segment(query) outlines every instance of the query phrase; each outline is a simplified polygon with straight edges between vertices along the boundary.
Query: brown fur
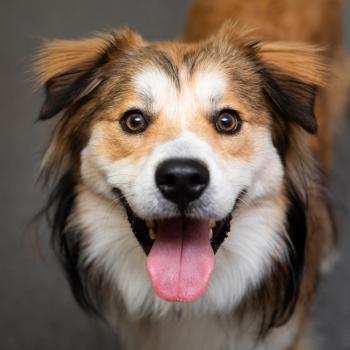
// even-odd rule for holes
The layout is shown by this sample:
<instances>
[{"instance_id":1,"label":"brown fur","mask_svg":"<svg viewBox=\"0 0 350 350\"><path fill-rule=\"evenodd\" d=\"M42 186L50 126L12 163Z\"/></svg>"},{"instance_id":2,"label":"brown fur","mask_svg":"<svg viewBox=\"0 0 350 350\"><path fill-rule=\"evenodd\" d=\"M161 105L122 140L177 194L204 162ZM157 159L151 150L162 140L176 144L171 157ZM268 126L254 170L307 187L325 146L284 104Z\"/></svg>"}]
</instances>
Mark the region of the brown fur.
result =
<instances>
[{"instance_id":1,"label":"brown fur","mask_svg":"<svg viewBox=\"0 0 350 350\"><path fill-rule=\"evenodd\" d=\"M43 84L51 79L69 71L74 68L80 72L87 71L92 68L98 59L107 52L111 45L118 44L118 49L122 50L129 46L137 44L142 46L142 39L135 33L127 29L111 34L99 34L94 38L79 40L51 40L46 42L43 47L38 53L35 61L34 70L36 74L36 79L39 85Z\"/></svg>"}]
</instances>

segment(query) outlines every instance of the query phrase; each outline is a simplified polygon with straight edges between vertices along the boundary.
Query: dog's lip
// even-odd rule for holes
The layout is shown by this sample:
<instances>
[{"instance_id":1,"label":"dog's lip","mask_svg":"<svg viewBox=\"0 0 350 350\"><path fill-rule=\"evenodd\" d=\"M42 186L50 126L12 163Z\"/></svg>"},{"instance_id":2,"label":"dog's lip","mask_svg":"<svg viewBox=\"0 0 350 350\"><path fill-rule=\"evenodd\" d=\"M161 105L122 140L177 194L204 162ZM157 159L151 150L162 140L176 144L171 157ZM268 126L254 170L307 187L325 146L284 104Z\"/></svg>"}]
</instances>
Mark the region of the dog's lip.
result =
<instances>
[{"instance_id":1,"label":"dog's lip","mask_svg":"<svg viewBox=\"0 0 350 350\"><path fill-rule=\"evenodd\" d=\"M129 223L134 234L147 256L148 255L156 238L156 233L157 221L167 218L159 218L151 220L145 220L141 218L134 212L120 189L115 187L112 191L117 197L122 204L126 211ZM228 236L233 213L238 205L240 199L246 192L246 190L242 190L236 200L232 209L227 216L220 220L215 220L211 218L208 218L208 225L211 232L210 242L215 254L221 245Z\"/></svg>"}]
</instances>

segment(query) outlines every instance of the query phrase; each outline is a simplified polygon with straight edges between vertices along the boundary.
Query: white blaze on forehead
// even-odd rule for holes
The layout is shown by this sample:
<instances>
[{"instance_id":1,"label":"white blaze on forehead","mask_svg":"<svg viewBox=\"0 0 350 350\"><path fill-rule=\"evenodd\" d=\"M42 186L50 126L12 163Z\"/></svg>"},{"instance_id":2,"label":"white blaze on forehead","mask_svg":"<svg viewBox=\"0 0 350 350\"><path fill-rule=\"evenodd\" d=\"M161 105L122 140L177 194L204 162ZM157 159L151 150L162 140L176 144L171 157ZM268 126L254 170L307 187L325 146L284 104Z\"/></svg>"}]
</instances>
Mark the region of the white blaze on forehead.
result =
<instances>
[{"instance_id":1,"label":"white blaze on forehead","mask_svg":"<svg viewBox=\"0 0 350 350\"><path fill-rule=\"evenodd\" d=\"M214 69L209 70L199 71L192 77L189 76L187 69L180 67L179 72L180 88L177 87L175 83L167 73L156 67L147 67L135 76L134 82L137 93L141 96L145 97L147 103L151 103L150 104L155 113L164 110L166 115L170 117L183 118L187 118L194 113L197 107L210 111L214 108L219 99L224 95L227 84L225 76L223 73Z\"/></svg>"},{"instance_id":2,"label":"white blaze on forehead","mask_svg":"<svg viewBox=\"0 0 350 350\"><path fill-rule=\"evenodd\" d=\"M134 81L136 90L140 95L145 97L150 100L152 107L158 112L166 103L170 102L169 100L174 98L177 93L175 84L167 74L163 71L158 68L154 67L149 67L144 69L141 73L137 74Z\"/></svg>"},{"instance_id":3,"label":"white blaze on forehead","mask_svg":"<svg viewBox=\"0 0 350 350\"><path fill-rule=\"evenodd\" d=\"M207 108L205 109L210 110L215 104L224 94L226 87L226 81L225 77L222 72L216 71L206 71L202 72L198 72L195 77L194 84L194 92L202 107Z\"/></svg>"}]
</instances>

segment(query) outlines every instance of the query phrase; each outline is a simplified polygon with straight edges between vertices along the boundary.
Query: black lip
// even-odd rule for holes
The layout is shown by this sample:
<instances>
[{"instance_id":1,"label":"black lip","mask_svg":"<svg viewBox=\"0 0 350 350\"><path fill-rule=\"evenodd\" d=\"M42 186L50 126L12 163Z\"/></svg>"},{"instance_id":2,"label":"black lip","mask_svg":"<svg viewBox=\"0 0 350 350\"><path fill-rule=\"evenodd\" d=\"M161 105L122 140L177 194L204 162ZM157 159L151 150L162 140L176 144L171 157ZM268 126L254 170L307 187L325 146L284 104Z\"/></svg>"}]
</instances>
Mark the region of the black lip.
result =
<instances>
[{"instance_id":1,"label":"black lip","mask_svg":"<svg viewBox=\"0 0 350 350\"><path fill-rule=\"evenodd\" d=\"M113 188L113 192L121 202L126 211L129 223L134 234L139 243L143 249L146 255L148 255L151 249L153 244L153 240L149 236L149 229L146 224L146 221L140 218L134 213L122 192L119 188ZM219 248L224 241L228 237L228 233L230 230L230 223L232 219L233 213L237 208L239 206L240 200L245 194L247 190L242 190L239 195L232 210L224 219L217 221L215 226L213 228L213 236L211 240L211 245L215 254Z\"/></svg>"},{"instance_id":2,"label":"black lip","mask_svg":"<svg viewBox=\"0 0 350 350\"><path fill-rule=\"evenodd\" d=\"M124 207L126 211L129 223L134 234L147 256L154 242L149 238L149 230L147 226L145 221L138 217L132 210L121 190L117 188L113 188L113 192L118 198Z\"/></svg>"}]
</instances>

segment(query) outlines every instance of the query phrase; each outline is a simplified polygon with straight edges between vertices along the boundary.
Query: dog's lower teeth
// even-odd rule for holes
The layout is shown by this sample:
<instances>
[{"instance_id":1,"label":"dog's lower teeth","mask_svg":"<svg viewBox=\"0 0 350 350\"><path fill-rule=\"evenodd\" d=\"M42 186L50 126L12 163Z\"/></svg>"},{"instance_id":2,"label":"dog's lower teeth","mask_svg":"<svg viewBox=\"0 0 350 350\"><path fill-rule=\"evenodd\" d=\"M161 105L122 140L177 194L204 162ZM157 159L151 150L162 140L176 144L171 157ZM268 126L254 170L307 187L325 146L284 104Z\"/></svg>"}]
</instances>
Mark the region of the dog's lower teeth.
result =
<instances>
[{"instance_id":1,"label":"dog's lower teeth","mask_svg":"<svg viewBox=\"0 0 350 350\"><path fill-rule=\"evenodd\" d=\"M211 219L209 221L209 227L212 228L215 226L215 220Z\"/></svg>"},{"instance_id":2,"label":"dog's lower teeth","mask_svg":"<svg viewBox=\"0 0 350 350\"><path fill-rule=\"evenodd\" d=\"M156 238L156 234L154 230L152 229L150 229L149 232L149 237L153 240L157 239Z\"/></svg>"},{"instance_id":3,"label":"dog's lower teeth","mask_svg":"<svg viewBox=\"0 0 350 350\"><path fill-rule=\"evenodd\" d=\"M211 227L209 230L209 239L212 239L213 235L213 231Z\"/></svg>"}]
</instances>

